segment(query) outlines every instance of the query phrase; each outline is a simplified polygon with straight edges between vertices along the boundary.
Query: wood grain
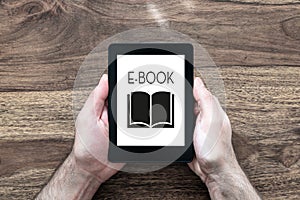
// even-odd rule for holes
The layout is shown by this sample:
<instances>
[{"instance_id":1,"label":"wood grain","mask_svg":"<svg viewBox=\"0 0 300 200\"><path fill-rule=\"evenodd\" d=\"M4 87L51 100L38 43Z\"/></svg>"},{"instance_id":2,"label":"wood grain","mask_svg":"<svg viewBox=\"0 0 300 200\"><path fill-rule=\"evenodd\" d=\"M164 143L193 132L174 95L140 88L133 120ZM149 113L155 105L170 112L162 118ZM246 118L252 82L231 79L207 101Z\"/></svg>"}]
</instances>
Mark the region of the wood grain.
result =
<instances>
[{"instance_id":1,"label":"wood grain","mask_svg":"<svg viewBox=\"0 0 300 200\"><path fill-rule=\"evenodd\" d=\"M299 184L300 178L300 98L300 82L299 78L300 72L299 67L253 67L234 66L220 68L224 79L227 96L227 111L233 126L233 143L240 163L251 181L266 199L298 199L300 190ZM71 91L45 92L2 92L0 96L1 113L0 128L1 135L0 140L0 195L5 199L31 199L47 182L54 170L64 159L71 149L73 140L73 119ZM117 199L165 198L170 199L208 199L208 193L202 182L183 164L174 164L159 171L145 174L130 174L122 172L115 176L101 187L94 199L110 198Z\"/></svg>"},{"instance_id":2,"label":"wood grain","mask_svg":"<svg viewBox=\"0 0 300 200\"><path fill-rule=\"evenodd\" d=\"M264 0L265 3L281 3L285 5L258 5L256 0L244 0L255 4L246 4L238 1L233 2L203 1L192 0L186 1L173 0L169 1L92 1L49 0L39 1L33 0L9 1L1 0L0 5L0 16L1 20L0 31L0 91L20 91L60 90L71 89L78 69L85 56L101 41L117 33L134 28L148 26L159 26L168 27L188 35L202 44L209 52L216 63L223 66L239 65L252 66L300 66L299 47L300 5L298 0Z\"/></svg>"},{"instance_id":3,"label":"wood grain","mask_svg":"<svg viewBox=\"0 0 300 200\"><path fill-rule=\"evenodd\" d=\"M97 44L115 34L133 28L153 26L167 27L181 32L196 40L206 48L220 69L224 82L227 96L226 107L233 129L233 142L239 162L254 185L265 199L299 199L300 189L300 56L300 0L189 0L183 1L175 0L165 1L129 0L98 1L92 0L0 0L0 181L0 199L32 199L47 182L55 170L71 150L74 136L74 125L72 105L72 90L77 71L85 57ZM93 199L209 199L208 192L202 182L183 164L173 164L159 171L145 174L131 174L120 172L99 189Z\"/></svg>"}]
</instances>

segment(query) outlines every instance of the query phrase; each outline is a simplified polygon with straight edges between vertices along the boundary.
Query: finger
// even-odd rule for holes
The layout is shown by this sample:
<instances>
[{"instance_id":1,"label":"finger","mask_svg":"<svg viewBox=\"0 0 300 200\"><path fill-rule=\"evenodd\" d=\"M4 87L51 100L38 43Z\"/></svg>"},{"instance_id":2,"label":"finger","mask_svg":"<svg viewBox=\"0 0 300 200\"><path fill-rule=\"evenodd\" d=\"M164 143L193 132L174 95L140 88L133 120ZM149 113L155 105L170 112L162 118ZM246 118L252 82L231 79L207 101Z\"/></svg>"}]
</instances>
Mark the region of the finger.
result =
<instances>
[{"instance_id":1,"label":"finger","mask_svg":"<svg viewBox=\"0 0 300 200\"><path fill-rule=\"evenodd\" d=\"M200 109L198 105L199 104L195 102L194 107L194 113L196 116L200 113Z\"/></svg>"},{"instance_id":2,"label":"finger","mask_svg":"<svg viewBox=\"0 0 300 200\"><path fill-rule=\"evenodd\" d=\"M196 157L194 157L192 162L188 163L188 165L192 171L202 179L203 175L203 173L201 169L200 165Z\"/></svg>"},{"instance_id":3,"label":"finger","mask_svg":"<svg viewBox=\"0 0 300 200\"><path fill-rule=\"evenodd\" d=\"M213 108L212 102L213 100L213 95L208 91L203 82L199 77L197 77L194 82L194 87L193 92L195 100L197 103L200 109L202 117L206 117L205 116L210 114Z\"/></svg>"},{"instance_id":4,"label":"finger","mask_svg":"<svg viewBox=\"0 0 300 200\"><path fill-rule=\"evenodd\" d=\"M104 125L108 127L108 113L107 106L104 106L103 111L101 117L102 122L103 120Z\"/></svg>"},{"instance_id":5,"label":"finger","mask_svg":"<svg viewBox=\"0 0 300 200\"><path fill-rule=\"evenodd\" d=\"M99 118L101 117L103 109L105 105L105 102L108 96L108 78L106 74L104 74L101 78L98 85L94 90L94 106L96 114Z\"/></svg>"},{"instance_id":6,"label":"finger","mask_svg":"<svg viewBox=\"0 0 300 200\"><path fill-rule=\"evenodd\" d=\"M195 168L194 170L194 166L195 158L193 158L192 162L188 163L187 164L192 171L194 172Z\"/></svg>"}]
</instances>

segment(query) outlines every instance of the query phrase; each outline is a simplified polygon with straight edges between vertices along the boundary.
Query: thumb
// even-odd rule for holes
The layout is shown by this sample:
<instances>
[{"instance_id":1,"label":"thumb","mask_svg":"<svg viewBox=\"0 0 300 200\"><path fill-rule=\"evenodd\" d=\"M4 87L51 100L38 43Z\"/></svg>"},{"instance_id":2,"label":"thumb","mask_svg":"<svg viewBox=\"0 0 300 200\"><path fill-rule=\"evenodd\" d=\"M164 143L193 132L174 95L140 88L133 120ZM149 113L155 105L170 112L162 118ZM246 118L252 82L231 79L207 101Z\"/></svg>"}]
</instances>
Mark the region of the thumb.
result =
<instances>
[{"instance_id":1,"label":"thumb","mask_svg":"<svg viewBox=\"0 0 300 200\"><path fill-rule=\"evenodd\" d=\"M105 102L108 96L108 79L107 74L104 74L101 78L98 85L94 90L93 92L94 94L94 107L96 115L99 119L101 117L105 104Z\"/></svg>"},{"instance_id":2,"label":"thumb","mask_svg":"<svg viewBox=\"0 0 300 200\"><path fill-rule=\"evenodd\" d=\"M97 86L91 93L87 99L77 118L76 123L79 128L78 123L81 122L87 125L88 124L92 124L96 122L92 120L98 120L100 119L105 105L105 101L108 95L108 79L106 74L104 75L103 75L99 82Z\"/></svg>"},{"instance_id":3,"label":"thumb","mask_svg":"<svg viewBox=\"0 0 300 200\"><path fill-rule=\"evenodd\" d=\"M194 82L194 87L193 91L194 97L201 114L201 118L210 117L208 116L212 113L213 107L213 103L212 103L214 99L212 94L208 91L203 82L199 77L197 77Z\"/></svg>"}]
</instances>

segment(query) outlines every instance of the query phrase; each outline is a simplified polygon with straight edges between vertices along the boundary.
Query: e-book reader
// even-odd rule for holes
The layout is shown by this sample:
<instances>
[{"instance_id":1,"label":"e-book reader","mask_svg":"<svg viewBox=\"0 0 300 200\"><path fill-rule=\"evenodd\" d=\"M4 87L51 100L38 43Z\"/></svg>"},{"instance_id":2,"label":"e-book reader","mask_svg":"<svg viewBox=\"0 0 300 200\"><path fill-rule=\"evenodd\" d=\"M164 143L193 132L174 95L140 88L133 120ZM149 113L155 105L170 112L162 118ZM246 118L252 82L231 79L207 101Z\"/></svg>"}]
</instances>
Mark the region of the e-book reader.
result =
<instances>
[{"instance_id":1,"label":"e-book reader","mask_svg":"<svg viewBox=\"0 0 300 200\"><path fill-rule=\"evenodd\" d=\"M185 43L118 43L109 45L108 54L108 68L109 90L108 108L109 128L109 161L114 162L170 162L174 161L181 162L190 162L194 156L192 143L194 126L194 116L193 111L194 103L192 91L193 85L193 45Z\"/></svg>"}]
</instances>

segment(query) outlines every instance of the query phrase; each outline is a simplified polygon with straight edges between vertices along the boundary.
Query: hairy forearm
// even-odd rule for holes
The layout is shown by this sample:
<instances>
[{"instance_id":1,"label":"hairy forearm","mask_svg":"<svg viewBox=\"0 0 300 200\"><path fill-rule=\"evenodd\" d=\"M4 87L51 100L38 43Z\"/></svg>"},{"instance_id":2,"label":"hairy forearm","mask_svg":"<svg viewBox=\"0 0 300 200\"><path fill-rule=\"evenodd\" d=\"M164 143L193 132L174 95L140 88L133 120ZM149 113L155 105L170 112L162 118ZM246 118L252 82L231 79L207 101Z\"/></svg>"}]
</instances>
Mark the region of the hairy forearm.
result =
<instances>
[{"instance_id":1,"label":"hairy forearm","mask_svg":"<svg viewBox=\"0 0 300 200\"><path fill-rule=\"evenodd\" d=\"M45 199L91 199L96 191L100 185L100 181L97 178L86 171L80 168L76 165L76 161L72 152L60 167L55 173L49 182L42 190L39 194L36 199L40 200Z\"/></svg>"},{"instance_id":2,"label":"hairy forearm","mask_svg":"<svg viewBox=\"0 0 300 200\"><path fill-rule=\"evenodd\" d=\"M226 171L220 172L216 174L209 175L206 182L211 198L212 199L228 199L232 200L233 199L254 200L258 200L262 199L260 197L253 186L252 186L247 177L240 167L236 165L235 169L231 169L231 171L230 172Z\"/></svg>"}]
</instances>

